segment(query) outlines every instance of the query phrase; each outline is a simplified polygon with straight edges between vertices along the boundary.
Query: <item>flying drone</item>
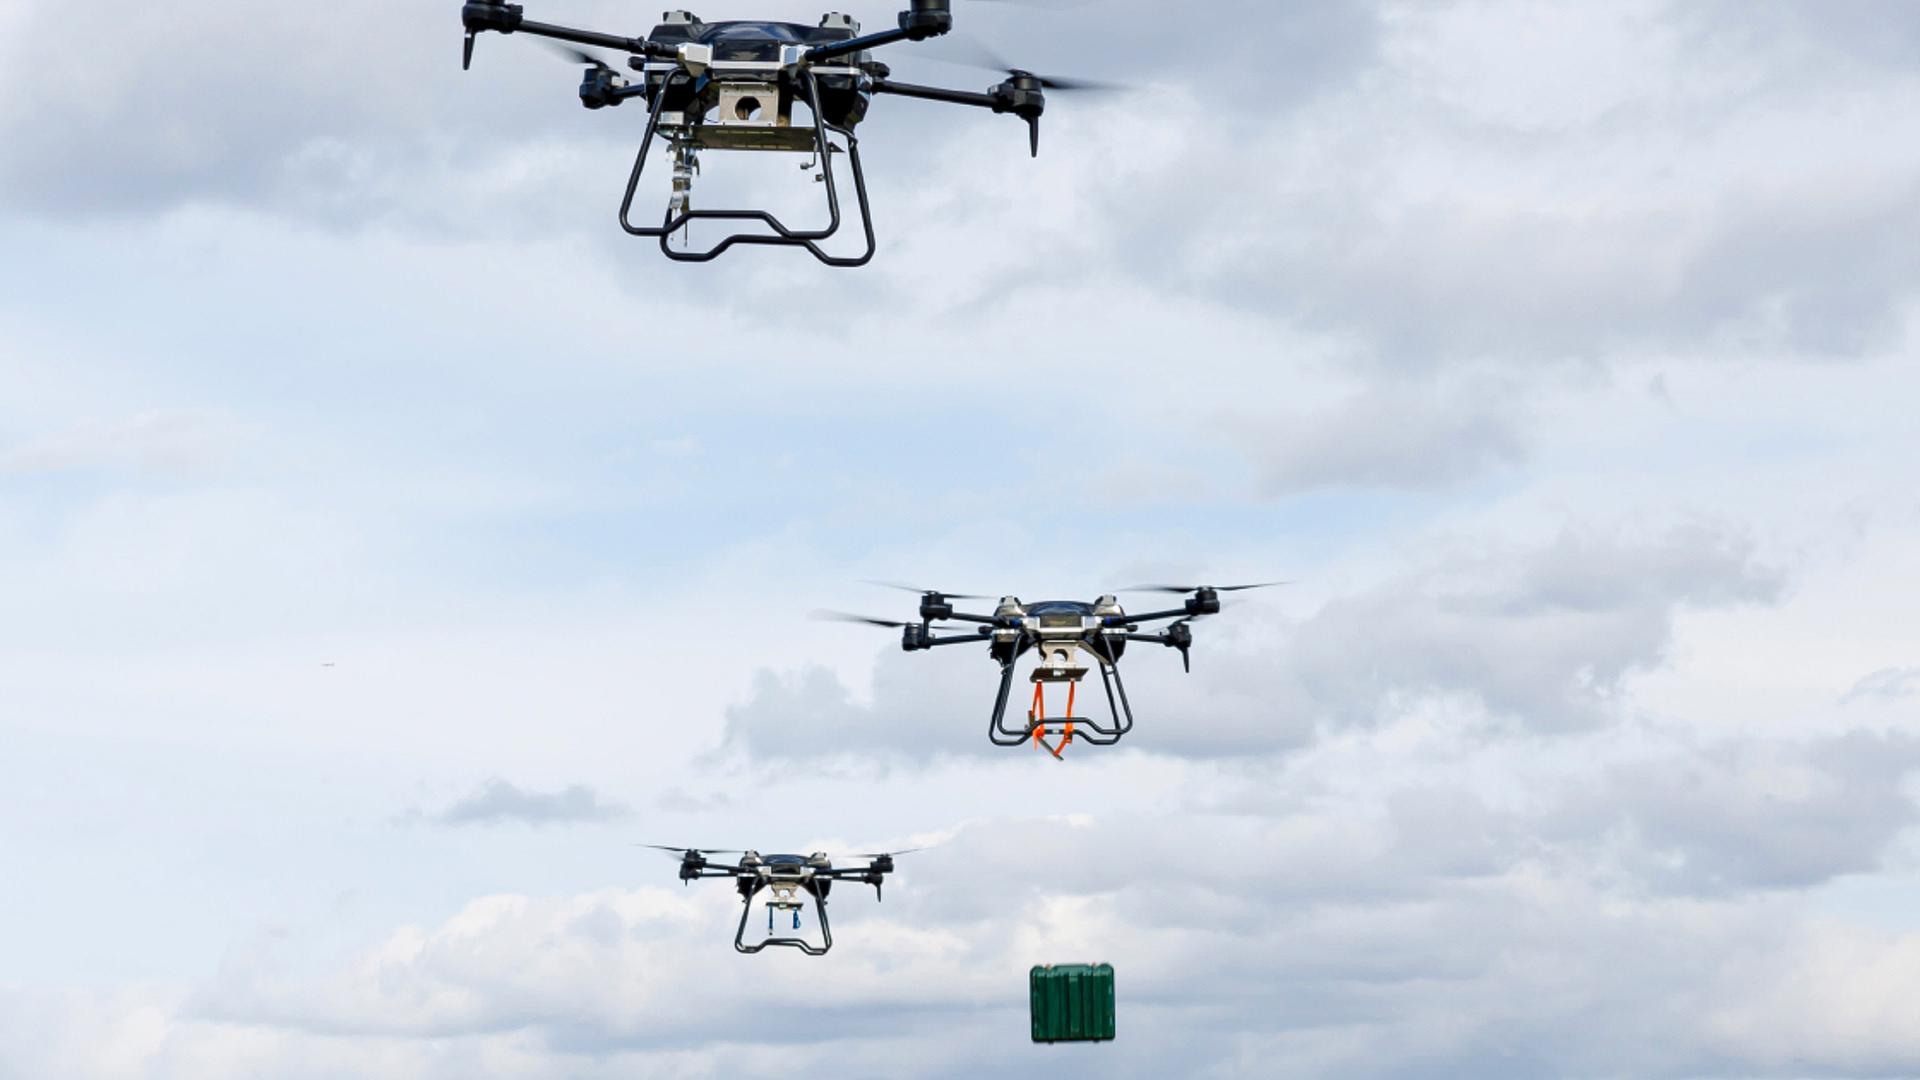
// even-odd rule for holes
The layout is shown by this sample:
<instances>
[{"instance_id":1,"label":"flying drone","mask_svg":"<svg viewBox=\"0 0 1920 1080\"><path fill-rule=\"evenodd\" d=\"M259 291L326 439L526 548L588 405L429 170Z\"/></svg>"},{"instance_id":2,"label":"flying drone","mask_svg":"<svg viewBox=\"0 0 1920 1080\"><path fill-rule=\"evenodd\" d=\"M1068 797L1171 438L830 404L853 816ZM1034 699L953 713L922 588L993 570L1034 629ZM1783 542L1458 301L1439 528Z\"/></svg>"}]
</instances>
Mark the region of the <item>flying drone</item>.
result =
<instances>
[{"instance_id":1,"label":"flying drone","mask_svg":"<svg viewBox=\"0 0 1920 1080\"><path fill-rule=\"evenodd\" d=\"M575 49L569 55L587 66L578 94L586 108L598 110L641 97L649 109L648 123L624 193L619 222L631 236L658 239L662 252L674 260L705 262L738 244L801 246L829 266L863 266L875 253L875 237L855 127L864 118L874 95L890 95L985 108L1026 120L1035 157L1047 90L1096 89L1090 82L1042 77L1018 68L1006 68L1006 79L982 93L895 82L887 65L872 58L872 49L903 41L921 42L952 30L951 0L911 0L894 28L863 35L856 20L841 13L824 14L818 26L768 21L705 22L687 11L669 11L645 38L625 37L528 20L521 5L495 0L468 0L461 12L466 33L462 66L470 68L477 35L484 32L519 33L626 53L634 81L601 59ZM764 210L694 209L689 200L703 150L810 154L826 193L830 221L823 230L792 229ZM632 221L633 202L655 137L666 139L672 161L672 193L662 222L654 226ZM830 256L819 244L838 233L842 218L832 159L844 153L850 165L865 238L864 252L857 256ZM757 222L772 232L735 232L706 250L675 250L669 241L694 221ZM794 105L805 105L811 121L795 123Z\"/></svg>"},{"instance_id":2,"label":"flying drone","mask_svg":"<svg viewBox=\"0 0 1920 1080\"><path fill-rule=\"evenodd\" d=\"M835 882L844 881L874 886L879 901L885 876L895 870L894 858L912 851L851 856L868 864L856 867L834 867L830 856L820 852L805 856L789 854L762 855L752 851L682 848L648 844L640 845L680 856L679 878L685 883L706 878L733 878L744 905L735 940L736 951L752 955L770 947L793 947L810 956L823 956L832 948L833 940L827 913L827 898ZM771 895L765 902L768 919L768 937L750 946L745 939L755 898L764 892ZM812 897L822 933L819 946L794 933L802 929L801 914L807 904L803 897ZM708 858L717 855L738 855L740 859L734 865ZM791 927L774 925L783 917L790 918Z\"/></svg>"},{"instance_id":3,"label":"flying drone","mask_svg":"<svg viewBox=\"0 0 1920 1080\"><path fill-rule=\"evenodd\" d=\"M1059 758L1076 737L1092 745L1111 746L1133 729L1134 717L1117 667L1130 642L1149 642L1179 651L1185 671L1191 672L1192 621L1221 611L1221 594L1285 584L1273 582L1234 586L1141 585L1119 591L1182 594L1189 596L1179 608L1135 614L1127 613L1113 594L1089 602L1056 600L1025 604L1016 596L1002 597L992 615L958 612L952 602L989 599L885 583L874 583L921 594L918 622L903 622L830 612L820 613L823 617L901 630L903 650L912 652L950 645L986 642L990 656L1001 665L1001 679L989 727L990 740L998 746L1034 745ZM1029 677L1034 689L1024 728L1007 726L1006 718L1017 662L1031 653L1036 661ZM1074 714L1078 684L1097 667L1106 693L1111 724ZM1046 687L1061 684L1067 687L1064 715L1047 716ZM968 630L933 625L948 621L974 625ZM1156 631L1142 632L1144 624L1174 620Z\"/></svg>"}]
</instances>

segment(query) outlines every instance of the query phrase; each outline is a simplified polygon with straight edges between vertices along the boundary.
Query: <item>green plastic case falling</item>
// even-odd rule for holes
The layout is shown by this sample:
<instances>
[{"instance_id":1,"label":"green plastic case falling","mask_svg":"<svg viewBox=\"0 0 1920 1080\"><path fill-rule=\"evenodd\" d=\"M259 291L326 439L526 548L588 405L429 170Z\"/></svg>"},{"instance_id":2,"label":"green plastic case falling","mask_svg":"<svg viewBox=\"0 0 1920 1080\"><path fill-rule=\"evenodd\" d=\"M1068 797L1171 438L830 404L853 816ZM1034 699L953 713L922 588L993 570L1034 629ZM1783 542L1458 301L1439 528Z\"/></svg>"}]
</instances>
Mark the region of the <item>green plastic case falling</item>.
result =
<instances>
[{"instance_id":1,"label":"green plastic case falling","mask_svg":"<svg viewBox=\"0 0 1920 1080\"><path fill-rule=\"evenodd\" d=\"M1078 965L1035 965L1030 972L1030 989L1032 1040L1037 1043L1113 1041L1116 1033L1114 968L1109 964Z\"/></svg>"}]
</instances>

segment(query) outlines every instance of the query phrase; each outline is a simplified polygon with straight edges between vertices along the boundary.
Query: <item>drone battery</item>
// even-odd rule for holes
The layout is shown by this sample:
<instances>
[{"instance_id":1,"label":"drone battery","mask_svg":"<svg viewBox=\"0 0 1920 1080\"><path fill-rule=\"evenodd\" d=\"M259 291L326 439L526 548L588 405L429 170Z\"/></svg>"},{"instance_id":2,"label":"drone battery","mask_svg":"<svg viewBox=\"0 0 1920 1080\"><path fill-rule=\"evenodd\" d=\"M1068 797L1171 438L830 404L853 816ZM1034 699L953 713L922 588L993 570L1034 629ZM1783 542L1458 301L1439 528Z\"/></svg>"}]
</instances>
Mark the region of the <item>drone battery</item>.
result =
<instances>
[{"instance_id":1,"label":"drone battery","mask_svg":"<svg viewBox=\"0 0 1920 1080\"><path fill-rule=\"evenodd\" d=\"M1116 1035L1115 984L1113 967L1107 964L1090 965L1037 965L1030 970L1031 1041L1038 1043L1111 1041Z\"/></svg>"}]
</instances>

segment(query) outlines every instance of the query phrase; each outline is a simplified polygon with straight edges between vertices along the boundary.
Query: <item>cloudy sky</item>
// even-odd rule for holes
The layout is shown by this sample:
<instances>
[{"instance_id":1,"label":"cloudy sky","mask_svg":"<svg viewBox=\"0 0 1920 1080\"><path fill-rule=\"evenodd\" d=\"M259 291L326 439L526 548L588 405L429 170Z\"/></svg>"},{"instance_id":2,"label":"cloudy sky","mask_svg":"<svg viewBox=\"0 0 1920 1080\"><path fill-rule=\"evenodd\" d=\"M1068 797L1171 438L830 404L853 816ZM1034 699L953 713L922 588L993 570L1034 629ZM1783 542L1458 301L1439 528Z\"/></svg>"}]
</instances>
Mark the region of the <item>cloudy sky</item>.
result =
<instances>
[{"instance_id":1,"label":"cloudy sky","mask_svg":"<svg viewBox=\"0 0 1920 1080\"><path fill-rule=\"evenodd\" d=\"M882 249L866 271L829 272L798 253L745 249L703 268L671 264L613 224L643 115L579 109L575 73L528 39L487 38L462 76L456 4L1 3L0 44L0 1078L304 1078L846 1076L1881 1077L1920 1076L1920 424L1920 9L1901 0L1477 3L957 4L965 30L1034 69L1133 83L1139 92L1055 99L1037 163L1009 118L886 99L862 128ZM964 591L1083 597L1138 579L1294 580L1200 624L1193 676L1156 650L1128 661L1140 726L1121 748L1050 758L982 738L996 671L983 654L902 655L886 633L807 619L819 607L904 616L913 599L859 584L880 577ZM807 851L921 845L885 896L837 895L833 955L734 955L730 890L686 889L637 841ZM1029 1045L1024 984L1030 964L1094 961L1118 968L1120 1041L1100 1048ZM820 193L793 165L709 156L701 198L806 211ZM605 0L528 0L535 16L643 34L657 12ZM901 78L982 88L951 41L891 57ZM767 0L704 16L817 18L817 5Z\"/></svg>"}]
</instances>

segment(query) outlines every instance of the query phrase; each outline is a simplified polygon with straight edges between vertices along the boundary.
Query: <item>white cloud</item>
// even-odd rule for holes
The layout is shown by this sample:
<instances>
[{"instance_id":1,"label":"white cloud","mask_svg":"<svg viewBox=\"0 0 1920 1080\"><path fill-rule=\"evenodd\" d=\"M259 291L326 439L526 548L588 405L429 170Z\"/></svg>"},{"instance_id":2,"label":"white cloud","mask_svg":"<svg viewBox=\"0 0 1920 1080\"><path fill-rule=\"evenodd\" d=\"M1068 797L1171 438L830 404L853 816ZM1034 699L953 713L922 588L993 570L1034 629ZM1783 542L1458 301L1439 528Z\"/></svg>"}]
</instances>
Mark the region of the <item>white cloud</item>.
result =
<instances>
[{"instance_id":1,"label":"white cloud","mask_svg":"<svg viewBox=\"0 0 1920 1080\"><path fill-rule=\"evenodd\" d=\"M966 25L1037 69L1139 82L1140 94L1055 99L1037 163L1010 119L889 100L864 129L883 247L868 273L829 274L790 253L738 252L710 269L673 267L611 226L637 117L578 110L570 71L527 40L490 38L463 77L453 6L166 10L114 2L0 10L0 737L0 863L32 869L10 881L0 1077L1055 1075L1087 1062L1120 1076L1881 1076L1915 1074L1911 614L1919 600L1912 411L1916 300L1913 16L1898 4L1322 4L1285 15L1239 0L1177 22L1146 0L1116 0L1096 41L1077 13L972 4ZM802 618L872 576L1070 593L1186 573L1299 580L1203 622L1191 678L1161 649L1126 662L1140 727L1117 752L993 751L982 738L996 670L977 653L916 655ZM833 957L734 956L728 888L678 889L668 860L635 860L628 839L872 851L941 836L887 891L836 902ZM1025 966L1096 958L1120 966L1122 1044L1082 1054L1025 1043ZM572 829L397 828L407 805L493 820L586 819ZM619 27L653 17L603 0L550 1L550 17ZM764 177L738 159L701 180L711 198L758 198ZM907 77L973 82L901 52ZM755 11L812 20L813 4L774 0ZM781 199L819 194L783 163Z\"/></svg>"}]
</instances>

